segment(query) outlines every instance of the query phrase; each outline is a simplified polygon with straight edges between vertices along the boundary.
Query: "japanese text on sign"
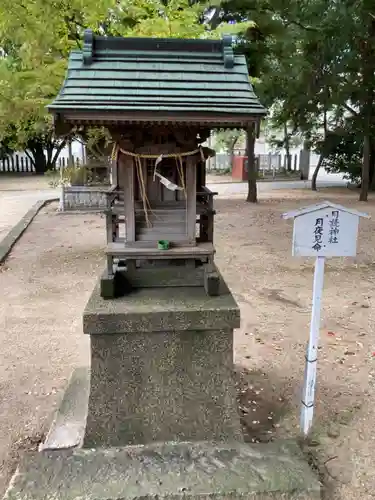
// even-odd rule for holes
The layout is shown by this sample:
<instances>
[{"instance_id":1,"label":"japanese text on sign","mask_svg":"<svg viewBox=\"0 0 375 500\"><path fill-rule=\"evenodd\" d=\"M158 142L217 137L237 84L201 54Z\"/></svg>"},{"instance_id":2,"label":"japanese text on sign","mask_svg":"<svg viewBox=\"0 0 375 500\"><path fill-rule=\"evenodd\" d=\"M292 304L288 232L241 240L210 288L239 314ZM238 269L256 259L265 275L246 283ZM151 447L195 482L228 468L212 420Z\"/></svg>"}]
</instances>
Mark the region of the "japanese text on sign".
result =
<instances>
[{"instance_id":1,"label":"japanese text on sign","mask_svg":"<svg viewBox=\"0 0 375 500\"><path fill-rule=\"evenodd\" d=\"M317 251L317 252L321 250L322 246L323 236L323 222L324 224L323 218L317 218L315 223L314 232L314 241L313 246L312 248Z\"/></svg>"},{"instance_id":2,"label":"japanese text on sign","mask_svg":"<svg viewBox=\"0 0 375 500\"><path fill-rule=\"evenodd\" d=\"M334 244L338 243L338 238L340 225L339 220L339 211L332 211L332 217L329 222L329 236L328 243L330 244Z\"/></svg>"},{"instance_id":3,"label":"japanese text on sign","mask_svg":"<svg viewBox=\"0 0 375 500\"><path fill-rule=\"evenodd\" d=\"M337 210L332 211L330 216L326 215L326 217L330 217L328 220L328 227L325 227L325 219L322 217L316 218L314 226L313 238L312 249L317 252L321 251L323 247L326 247L325 243L332 244L339 244L339 238L340 228L339 211ZM324 238L324 232L326 236Z\"/></svg>"}]
</instances>

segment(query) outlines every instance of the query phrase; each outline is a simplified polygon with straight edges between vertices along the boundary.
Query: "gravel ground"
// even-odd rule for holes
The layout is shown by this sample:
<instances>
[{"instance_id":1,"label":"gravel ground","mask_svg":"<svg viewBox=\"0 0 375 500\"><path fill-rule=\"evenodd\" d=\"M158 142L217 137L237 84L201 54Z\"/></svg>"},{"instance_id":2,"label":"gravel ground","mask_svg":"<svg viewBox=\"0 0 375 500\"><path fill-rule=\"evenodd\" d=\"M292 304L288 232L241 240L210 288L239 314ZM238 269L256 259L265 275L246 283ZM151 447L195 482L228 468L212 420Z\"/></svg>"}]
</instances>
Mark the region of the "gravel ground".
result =
<instances>
[{"instance_id":1,"label":"gravel ground","mask_svg":"<svg viewBox=\"0 0 375 500\"><path fill-rule=\"evenodd\" d=\"M0 285L5 298L0 305L1 338L0 395L0 495L3 490L18 459L25 449L34 449L47 429L73 367L88 364L88 340L81 332L82 311L103 264L104 222L100 215L62 215L55 212L55 206L51 205L41 212L16 246L0 273ZM290 192L276 193L256 206L237 200L217 200L216 237L217 263L241 306L242 326L235 336L235 360L239 376L239 404L247 440L266 441L279 436L295 436L298 431L299 396L303 377L305 347L308 335L313 267L312 261L291 258L292 223L280 219L281 213L311 202L313 195L309 192L294 190ZM356 193L336 189L330 193L324 190L314 197L327 198L369 212L374 219L361 221L357 259L331 259L327 265L318 367L318 386L315 428L307 450L311 460L327 483L325 498L331 500L374 499L375 484L372 464L375 458L375 437L371 434L375 411L372 404L374 367L373 315L375 270L374 201L364 205L355 201Z\"/></svg>"}]
</instances>

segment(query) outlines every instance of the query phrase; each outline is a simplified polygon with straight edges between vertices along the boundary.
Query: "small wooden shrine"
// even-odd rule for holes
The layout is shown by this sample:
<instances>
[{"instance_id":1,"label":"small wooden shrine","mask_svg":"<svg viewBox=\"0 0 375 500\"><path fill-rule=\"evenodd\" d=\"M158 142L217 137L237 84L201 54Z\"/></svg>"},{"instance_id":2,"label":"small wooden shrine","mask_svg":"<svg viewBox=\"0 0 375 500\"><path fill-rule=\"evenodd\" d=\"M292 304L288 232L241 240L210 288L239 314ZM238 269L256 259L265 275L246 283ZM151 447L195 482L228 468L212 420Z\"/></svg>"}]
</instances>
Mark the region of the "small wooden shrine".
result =
<instances>
[{"instance_id":1,"label":"small wooden shrine","mask_svg":"<svg viewBox=\"0 0 375 500\"><path fill-rule=\"evenodd\" d=\"M73 51L70 57L67 76L59 95L48 109L54 114L56 133L65 133L75 126L106 126L114 139L113 155L113 187L108 193L108 204L106 216L107 236L107 270L102 279L101 295L106 299L126 293L130 288L166 286L205 286L208 295L219 294L219 277L214 265L214 247L213 234L214 222L213 193L206 187L205 162L215 152L203 146L214 128L250 128L258 124L265 112L254 93L250 83L245 57L233 53L231 36L219 40L202 40L105 37L95 36L89 30L85 32L83 51Z\"/></svg>"}]
</instances>

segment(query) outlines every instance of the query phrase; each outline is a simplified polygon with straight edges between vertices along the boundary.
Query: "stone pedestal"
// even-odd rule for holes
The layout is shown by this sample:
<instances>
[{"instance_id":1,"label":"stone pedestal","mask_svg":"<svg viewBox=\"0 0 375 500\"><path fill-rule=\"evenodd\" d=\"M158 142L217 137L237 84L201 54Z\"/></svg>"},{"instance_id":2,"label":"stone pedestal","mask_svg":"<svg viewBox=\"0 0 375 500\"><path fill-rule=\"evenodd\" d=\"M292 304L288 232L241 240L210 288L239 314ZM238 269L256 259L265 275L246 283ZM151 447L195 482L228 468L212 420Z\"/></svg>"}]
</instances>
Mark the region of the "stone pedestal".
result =
<instances>
[{"instance_id":1,"label":"stone pedestal","mask_svg":"<svg viewBox=\"0 0 375 500\"><path fill-rule=\"evenodd\" d=\"M191 441L204 440L227 441L242 439L238 414L233 376L233 329L240 326L240 313L238 307L226 286L222 283L219 297L208 297L203 288L180 287L174 288L172 293L170 288L154 288L136 290L125 297L107 301L100 297L99 287L95 288L84 312L84 332L91 336L91 384L84 447L124 446L134 444L145 444L157 441Z\"/></svg>"},{"instance_id":2,"label":"stone pedestal","mask_svg":"<svg viewBox=\"0 0 375 500\"><path fill-rule=\"evenodd\" d=\"M248 446L242 443L233 376L233 328L239 327L240 317L238 307L223 282L220 296L208 297L203 288L150 289L138 290L121 299L105 300L100 297L99 285L94 291L84 312L84 332L91 335L91 377L86 369L76 370L41 452L25 459L16 472L5 495L4 500L24 500L89 498L95 500L177 499L182 497L193 500L251 499L256 500L319 500L321 487L296 445L282 442Z\"/></svg>"}]
</instances>

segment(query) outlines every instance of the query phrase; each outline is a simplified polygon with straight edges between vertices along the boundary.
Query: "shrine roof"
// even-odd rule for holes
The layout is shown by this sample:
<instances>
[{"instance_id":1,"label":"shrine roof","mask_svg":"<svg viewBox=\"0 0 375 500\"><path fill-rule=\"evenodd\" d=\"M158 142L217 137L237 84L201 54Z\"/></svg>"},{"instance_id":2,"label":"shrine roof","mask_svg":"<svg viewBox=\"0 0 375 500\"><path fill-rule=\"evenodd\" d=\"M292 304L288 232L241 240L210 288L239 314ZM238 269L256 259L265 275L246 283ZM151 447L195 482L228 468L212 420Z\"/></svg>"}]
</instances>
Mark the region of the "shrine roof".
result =
<instances>
[{"instance_id":1,"label":"shrine roof","mask_svg":"<svg viewBox=\"0 0 375 500\"><path fill-rule=\"evenodd\" d=\"M250 83L246 61L243 55L234 54L231 37L225 37L221 40L137 38L109 37L96 36L88 29L84 37L84 49L71 51L66 78L57 97L47 108L54 114L57 122L80 123L107 123L161 122L206 123L214 126L244 126L261 118L267 112L256 96Z\"/></svg>"}]
</instances>

